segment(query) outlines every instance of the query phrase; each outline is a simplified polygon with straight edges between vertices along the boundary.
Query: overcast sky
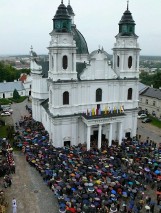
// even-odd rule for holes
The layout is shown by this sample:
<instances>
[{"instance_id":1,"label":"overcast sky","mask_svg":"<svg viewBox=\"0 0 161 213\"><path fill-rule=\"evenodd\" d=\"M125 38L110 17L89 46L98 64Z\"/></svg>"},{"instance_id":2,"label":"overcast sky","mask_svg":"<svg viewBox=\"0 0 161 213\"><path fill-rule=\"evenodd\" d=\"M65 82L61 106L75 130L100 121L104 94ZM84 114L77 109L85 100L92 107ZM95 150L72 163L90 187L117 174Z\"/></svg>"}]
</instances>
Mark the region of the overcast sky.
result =
<instances>
[{"instance_id":1,"label":"overcast sky","mask_svg":"<svg viewBox=\"0 0 161 213\"><path fill-rule=\"evenodd\" d=\"M29 54L30 46L33 45L34 51L38 54L48 54L47 48L49 44L50 38L49 34L52 30L52 19L61 1L62 0L0 0L0 55L13 54ZM90 52L96 49L98 49L99 45L105 49L109 54L112 54L112 49L115 42L115 37L118 32L118 24L123 14L126 9L127 1L125 0L70 0L71 4L75 13L75 23L78 29L86 39L88 46ZM157 55L161 56L161 0L130 0L129 9L131 11L136 24L136 33L139 37L138 41L142 50L140 55ZM64 0L64 4L68 5L68 0Z\"/></svg>"}]
</instances>

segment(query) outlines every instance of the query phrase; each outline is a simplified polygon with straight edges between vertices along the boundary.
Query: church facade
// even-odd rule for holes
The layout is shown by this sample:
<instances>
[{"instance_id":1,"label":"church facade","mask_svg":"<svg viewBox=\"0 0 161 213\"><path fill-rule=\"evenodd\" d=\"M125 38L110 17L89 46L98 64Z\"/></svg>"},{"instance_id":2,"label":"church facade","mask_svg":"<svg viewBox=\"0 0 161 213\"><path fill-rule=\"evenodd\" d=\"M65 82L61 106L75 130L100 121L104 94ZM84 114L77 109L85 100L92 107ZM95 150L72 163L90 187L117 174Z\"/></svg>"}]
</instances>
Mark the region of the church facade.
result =
<instances>
[{"instance_id":1,"label":"church facade","mask_svg":"<svg viewBox=\"0 0 161 213\"><path fill-rule=\"evenodd\" d=\"M32 93L32 107L33 119L42 122L44 126L49 133L50 139L52 143L55 147L60 147L68 145L77 145L80 143L86 143L89 151L91 142L95 138L98 142L99 149L106 138L111 146L112 140L116 140L120 143L124 137L132 137L136 136L137 122L138 100L139 57L140 49L137 41L138 37L135 33L135 23L127 4L127 8L122 17L119 23L119 29L113 49L113 59L111 63L110 56L103 49L99 49L89 54L87 44L83 36L76 27L74 20L74 13L69 1L68 6L65 6L62 1L57 10L53 20L53 29L50 34L51 38L48 49L49 55L48 67L45 67L44 64L39 63L38 58L35 52L31 50Z\"/></svg>"}]
</instances>

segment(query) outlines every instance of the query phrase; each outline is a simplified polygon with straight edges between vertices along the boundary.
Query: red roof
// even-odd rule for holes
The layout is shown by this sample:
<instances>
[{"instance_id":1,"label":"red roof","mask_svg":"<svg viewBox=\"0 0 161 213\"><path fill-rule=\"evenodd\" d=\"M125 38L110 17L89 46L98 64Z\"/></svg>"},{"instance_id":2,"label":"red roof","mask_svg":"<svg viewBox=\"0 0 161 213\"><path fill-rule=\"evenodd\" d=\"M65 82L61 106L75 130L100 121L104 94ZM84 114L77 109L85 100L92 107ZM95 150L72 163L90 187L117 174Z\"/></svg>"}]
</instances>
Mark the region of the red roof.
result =
<instances>
[{"instance_id":1,"label":"red roof","mask_svg":"<svg viewBox=\"0 0 161 213\"><path fill-rule=\"evenodd\" d=\"M19 79L20 82L21 80L24 84L24 80L25 82L27 78L27 73L26 75L25 73L21 75Z\"/></svg>"}]
</instances>

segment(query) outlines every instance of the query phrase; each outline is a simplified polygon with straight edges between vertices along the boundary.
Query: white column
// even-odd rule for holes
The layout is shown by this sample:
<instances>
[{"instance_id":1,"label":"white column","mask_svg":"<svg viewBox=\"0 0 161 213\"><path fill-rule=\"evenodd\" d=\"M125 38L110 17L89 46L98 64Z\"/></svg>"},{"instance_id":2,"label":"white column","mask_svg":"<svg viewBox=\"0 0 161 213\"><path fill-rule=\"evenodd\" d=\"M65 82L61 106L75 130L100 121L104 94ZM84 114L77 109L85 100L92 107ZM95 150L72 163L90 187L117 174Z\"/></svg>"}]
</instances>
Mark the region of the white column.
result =
<instances>
[{"instance_id":1,"label":"white column","mask_svg":"<svg viewBox=\"0 0 161 213\"><path fill-rule=\"evenodd\" d=\"M91 127L89 126L87 126L87 151L90 150L90 137Z\"/></svg>"},{"instance_id":2,"label":"white column","mask_svg":"<svg viewBox=\"0 0 161 213\"><path fill-rule=\"evenodd\" d=\"M111 146L112 142L112 123L110 123L109 138L109 146Z\"/></svg>"},{"instance_id":3,"label":"white column","mask_svg":"<svg viewBox=\"0 0 161 213\"><path fill-rule=\"evenodd\" d=\"M98 137L98 149L102 148L101 147L101 144L102 140L101 142L102 136L102 124L99 124L99 128Z\"/></svg>"},{"instance_id":4,"label":"white column","mask_svg":"<svg viewBox=\"0 0 161 213\"><path fill-rule=\"evenodd\" d=\"M122 122L120 122L119 127L119 145L121 145L122 139Z\"/></svg>"}]
</instances>

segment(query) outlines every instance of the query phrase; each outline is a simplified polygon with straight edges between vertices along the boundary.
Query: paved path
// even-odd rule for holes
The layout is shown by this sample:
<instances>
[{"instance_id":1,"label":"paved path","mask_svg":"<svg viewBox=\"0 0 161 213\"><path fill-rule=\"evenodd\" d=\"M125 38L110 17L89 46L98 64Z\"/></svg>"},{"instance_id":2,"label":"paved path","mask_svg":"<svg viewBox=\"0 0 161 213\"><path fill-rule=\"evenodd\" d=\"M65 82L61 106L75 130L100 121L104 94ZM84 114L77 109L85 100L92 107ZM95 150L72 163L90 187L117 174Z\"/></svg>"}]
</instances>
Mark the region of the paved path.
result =
<instances>
[{"instance_id":1,"label":"paved path","mask_svg":"<svg viewBox=\"0 0 161 213\"><path fill-rule=\"evenodd\" d=\"M57 213L58 211L57 205L57 201L53 193L44 182L42 178L38 172L35 168L28 166L30 165L26 162L25 157L21 152L16 152L15 154L14 152L14 157L16 165L16 173L12 176L13 178L13 183L11 187L6 189L7 201L8 199L9 203L8 213L12 212L11 202L13 197L15 197L17 201L17 212L20 213Z\"/></svg>"},{"instance_id":2,"label":"paved path","mask_svg":"<svg viewBox=\"0 0 161 213\"><path fill-rule=\"evenodd\" d=\"M21 151L20 152L16 152L15 151L14 156L16 167L16 173L12 175L13 183L11 187L6 189L6 196L9 203L8 213L12 213L12 208L11 204L13 197L15 197L17 201L17 212L20 213L57 213L58 211L57 200L54 196L53 192L47 186L44 182L42 178L35 168L31 167L30 166L26 161L24 156ZM24 102L17 104L12 104L11 107L13 110L13 115L9 117L6 118L6 123L10 124L8 125L13 125L20 120L22 116L28 116L29 114L25 107L27 103L27 105L31 105L31 103L26 100Z\"/></svg>"},{"instance_id":3,"label":"paved path","mask_svg":"<svg viewBox=\"0 0 161 213\"><path fill-rule=\"evenodd\" d=\"M138 129L137 134L140 135L141 135L141 140L143 140L143 141L147 139L148 136L149 138L149 139L155 142L160 143L161 143L161 129L152 125L151 123L142 123L142 120L140 119L138 119Z\"/></svg>"}]
</instances>

